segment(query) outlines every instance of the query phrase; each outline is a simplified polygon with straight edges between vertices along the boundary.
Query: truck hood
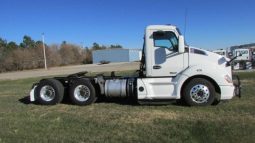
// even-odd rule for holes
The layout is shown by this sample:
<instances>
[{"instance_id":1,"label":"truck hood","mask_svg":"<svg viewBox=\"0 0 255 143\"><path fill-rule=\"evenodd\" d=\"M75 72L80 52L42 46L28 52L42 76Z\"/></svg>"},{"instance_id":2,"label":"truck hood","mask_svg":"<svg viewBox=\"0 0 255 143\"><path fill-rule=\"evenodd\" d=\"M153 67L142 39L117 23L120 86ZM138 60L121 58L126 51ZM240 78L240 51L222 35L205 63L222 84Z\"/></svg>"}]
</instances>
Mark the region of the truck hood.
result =
<instances>
[{"instance_id":1,"label":"truck hood","mask_svg":"<svg viewBox=\"0 0 255 143\"><path fill-rule=\"evenodd\" d=\"M199 55L204 56L204 60L206 60L210 61L214 63L218 63L218 65L223 65L223 64L225 65L227 61L231 60L221 55L217 54L213 52L198 48L194 47L189 47L189 51L191 54L195 54Z\"/></svg>"}]
</instances>

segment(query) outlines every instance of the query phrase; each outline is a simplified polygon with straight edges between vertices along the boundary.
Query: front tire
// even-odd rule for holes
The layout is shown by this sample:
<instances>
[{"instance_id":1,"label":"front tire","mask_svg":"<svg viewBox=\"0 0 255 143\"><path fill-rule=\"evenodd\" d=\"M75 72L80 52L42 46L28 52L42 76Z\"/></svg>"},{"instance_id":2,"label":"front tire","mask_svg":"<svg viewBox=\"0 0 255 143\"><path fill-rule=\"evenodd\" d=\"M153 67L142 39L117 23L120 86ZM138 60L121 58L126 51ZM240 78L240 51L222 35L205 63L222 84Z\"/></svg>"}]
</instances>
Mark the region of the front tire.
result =
<instances>
[{"instance_id":1,"label":"front tire","mask_svg":"<svg viewBox=\"0 0 255 143\"><path fill-rule=\"evenodd\" d=\"M62 101L64 94L64 88L61 82L55 79L45 79L41 81L40 82L36 88L35 91L35 99L39 104L46 105L54 105L60 103Z\"/></svg>"},{"instance_id":2,"label":"front tire","mask_svg":"<svg viewBox=\"0 0 255 143\"><path fill-rule=\"evenodd\" d=\"M185 102L190 106L204 106L211 105L215 100L215 96L216 94L215 89L211 82L205 79L201 78L195 78L188 82L184 88L183 93L183 97Z\"/></svg>"},{"instance_id":3,"label":"front tire","mask_svg":"<svg viewBox=\"0 0 255 143\"><path fill-rule=\"evenodd\" d=\"M96 95L95 89L94 87L89 80L81 79L80 79L76 81L70 86L70 91L69 95L72 102L77 105L82 106L91 104L95 102L97 98Z\"/></svg>"}]
</instances>

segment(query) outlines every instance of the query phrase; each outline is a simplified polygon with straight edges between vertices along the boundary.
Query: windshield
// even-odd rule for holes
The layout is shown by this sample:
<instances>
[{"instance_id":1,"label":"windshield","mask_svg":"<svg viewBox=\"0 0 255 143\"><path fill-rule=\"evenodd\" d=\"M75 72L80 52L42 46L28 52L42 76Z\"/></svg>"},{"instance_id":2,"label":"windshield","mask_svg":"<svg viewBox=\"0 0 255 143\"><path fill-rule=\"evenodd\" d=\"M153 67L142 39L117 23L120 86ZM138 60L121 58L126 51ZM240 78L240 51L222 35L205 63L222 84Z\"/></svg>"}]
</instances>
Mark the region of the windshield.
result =
<instances>
[{"instance_id":1,"label":"windshield","mask_svg":"<svg viewBox=\"0 0 255 143\"><path fill-rule=\"evenodd\" d=\"M176 36L173 32L169 31L163 31L165 32L158 31L160 32L154 32L153 35L154 43L154 47L159 47L166 48L170 50L174 50L174 51L178 50L178 40Z\"/></svg>"}]
</instances>

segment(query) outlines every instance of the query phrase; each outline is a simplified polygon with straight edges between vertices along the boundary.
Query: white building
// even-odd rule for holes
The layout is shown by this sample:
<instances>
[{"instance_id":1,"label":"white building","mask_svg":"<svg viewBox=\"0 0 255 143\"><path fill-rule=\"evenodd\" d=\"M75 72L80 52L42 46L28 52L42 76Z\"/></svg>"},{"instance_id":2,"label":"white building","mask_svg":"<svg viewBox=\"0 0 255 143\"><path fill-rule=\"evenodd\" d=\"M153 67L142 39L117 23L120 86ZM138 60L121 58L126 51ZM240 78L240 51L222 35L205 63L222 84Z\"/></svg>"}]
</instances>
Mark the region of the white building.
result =
<instances>
[{"instance_id":1,"label":"white building","mask_svg":"<svg viewBox=\"0 0 255 143\"><path fill-rule=\"evenodd\" d=\"M109 62L113 63L114 62L126 62L139 61L141 58L142 53L141 50L137 49L106 49L104 50L97 50L92 52L93 59L93 63L100 63L104 61L105 62Z\"/></svg>"}]
</instances>

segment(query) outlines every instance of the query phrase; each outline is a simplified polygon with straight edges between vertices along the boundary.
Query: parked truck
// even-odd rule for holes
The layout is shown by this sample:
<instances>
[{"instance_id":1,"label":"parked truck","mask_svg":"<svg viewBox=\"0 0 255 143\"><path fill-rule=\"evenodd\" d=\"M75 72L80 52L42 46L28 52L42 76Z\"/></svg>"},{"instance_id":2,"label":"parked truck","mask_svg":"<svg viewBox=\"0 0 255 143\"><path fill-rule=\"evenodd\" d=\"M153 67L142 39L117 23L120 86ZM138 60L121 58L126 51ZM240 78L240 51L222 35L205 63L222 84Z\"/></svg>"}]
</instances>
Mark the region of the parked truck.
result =
<instances>
[{"instance_id":1,"label":"parked truck","mask_svg":"<svg viewBox=\"0 0 255 143\"><path fill-rule=\"evenodd\" d=\"M229 57L228 56L227 50L223 49L219 49L217 50L211 51L217 54L221 55L225 57Z\"/></svg>"},{"instance_id":2,"label":"parked truck","mask_svg":"<svg viewBox=\"0 0 255 143\"><path fill-rule=\"evenodd\" d=\"M237 49L233 50L233 56L241 55L237 57L234 62L235 63L233 69L235 70L239 70L252 69L252 63L253 59L252 54L252 50L250 49L243 48L241 49Z\"/></svg>"},{"instance_id":3,"label":"parked truck","mask_svg":"<svg viewBox=\"0 0 255 143\"><path fill-rule=\"evenodd\" d=\"M138 103L157 102L172 100L180 100L191 106L202 106L216 104L223 100L228 100L236 96L240 96L240 80L234 80L228 59L215 53L193 47L186 45L184 38L177 27L172 25L151 25L146 28L145 32L143 49L140 64L139 75L134 77L120 77L113 74L109 76L98 75L94 76L86 76L84 72L70 75L66 77L58 77L40 80L39 82L34 84L30 93L30 100L45 105L53 105L61 102L64 96L69 96L69 98L75 105L88 105L94 103L99 97L116 97L131 98L138 101Z\"/></svg>"}]
</instances>

